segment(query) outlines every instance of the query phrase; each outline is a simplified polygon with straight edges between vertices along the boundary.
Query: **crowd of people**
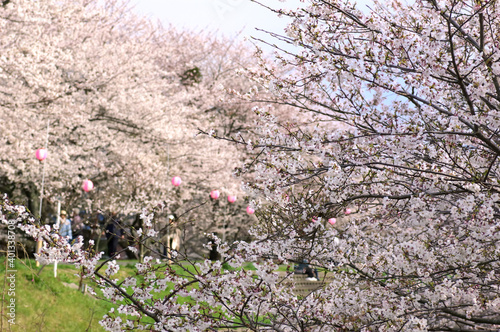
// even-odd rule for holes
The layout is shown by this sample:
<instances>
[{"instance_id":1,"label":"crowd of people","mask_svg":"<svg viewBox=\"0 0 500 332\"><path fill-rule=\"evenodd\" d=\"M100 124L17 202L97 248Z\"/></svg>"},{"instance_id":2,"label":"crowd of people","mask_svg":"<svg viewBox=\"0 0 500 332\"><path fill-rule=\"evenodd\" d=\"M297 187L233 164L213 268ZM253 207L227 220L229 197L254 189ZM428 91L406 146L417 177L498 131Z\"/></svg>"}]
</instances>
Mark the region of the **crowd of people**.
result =
<instances>
[{"instance_id":1,"label":"crowd of people","mask_svg":"<svg viewBox=\"0 0 500 332\"><path fill-rule=\"evenodd\" d=\"M140 259L141 251L144 250L150 254L156 255L161 258L167 258L170 254L170 250L178 250L180 236L175 229L171 234L165 224L171 222L171 218L175 218L174 215L168 216L168 221L162 220L158 221L158 242L144 249L144 246L140 246L138 239L141 233L137 231L143 226L140 214L125 216L113 211L111 212L97 212L89 213L85 210L73 209L69 215L66 210L61 210L58 218L52 214L50 221L53 225L58 224L58 234L66 238L70 243L73 242L81 235L86 248L89 244L89 240L93 240L95 250L99 252L104 251L106 257L118 259ZM137 250L132 250L134 246Z\"/></svg>"},{"instance_id":2,"label":"crowd of people","mask_svg":"<svg viewBox=\"0 0 500 332\"><path fill-rule=\"evenodd\" d=\"M102 240L107 242L107 256L114 257L117 253L120 240L125 240L125 234L123 225L119 215L115 212L107 214L101 213L87 214L85 210L74 209L71 218L65 210L60 210L59 221L59 234L63 237L67 238L70 242L74 241L78 236L82 236L85 244L88 245L89 240L94 240L98 247Z\"/></svg>"}]
</instances>

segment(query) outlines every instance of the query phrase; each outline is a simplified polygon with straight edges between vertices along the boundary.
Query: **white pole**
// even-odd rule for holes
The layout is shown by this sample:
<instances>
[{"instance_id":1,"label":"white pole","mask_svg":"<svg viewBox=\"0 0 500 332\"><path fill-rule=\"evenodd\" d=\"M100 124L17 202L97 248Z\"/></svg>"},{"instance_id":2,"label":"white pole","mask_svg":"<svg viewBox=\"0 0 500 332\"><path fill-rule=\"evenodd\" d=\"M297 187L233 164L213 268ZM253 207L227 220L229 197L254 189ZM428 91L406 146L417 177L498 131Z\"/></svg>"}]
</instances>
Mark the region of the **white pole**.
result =
<instances>
[{"instance_id":1,"label":"white pole","mask_svg":"<svg viewBox=\"0 0 500 332\"><path fill-rule=\"evenodd\" d=\"M44 188L45 166L47 162L46 160L43 161L42 180L41 192L40 196L39 213L40 223L41 221L41 217L43 200L44 190ZM47 120L47 129L46 140L45 149L48 151L49 128L50 124L50 120ZM36 253L40 253L42 242L40 239L37 243L36 249ZM37 268L39 266L39 262L37 260L36 264Z\"/></svg>"},{"instance_id":2,"label":"white pole","mask_svg":"<svg viewBox=\"0 0 500 332\"><path fill-rule=\"evenodd\" d=\"M61 203L62 202L58 201L57 214L56 225L58 229L60 225L60 219ZM56 279L57 275L57 261L55 261L54 264L54 276Z\"/></svg>"},{"instance_id":3,"label":"white pole","mask_svg":"<svg viewBox=\"0 0 500 332\"><path fill-rule=\"evenodd\" d=\"M43 165L42 178L42 182L40 199L39 214L39 218L41 218L42 208L43 201L44 187L44 186L45 166L47 162L44 159ZM50 120L48 120L47 123L47 128L46 141L45 148L48 152L48 146L49 132Z\"/></svg>"},{"instance_id":4,"label":"white pole","mask_svg":"<svg viewBox=\"0 0 500 332\"><path fill-rule=\"evenodd\" d=\"M166 238L167 242L166 246L167 250L166 252L167 260L169 260L171 256L170 257L171 252L170 243L170 224L173 219L171 220L169 216L167 219L167 234ZM167 178L171 177L170 176L170 153L169 144L167 144ZM172 211L168 211L172 213L174 212Z\"/></svg>"}]
</instances>

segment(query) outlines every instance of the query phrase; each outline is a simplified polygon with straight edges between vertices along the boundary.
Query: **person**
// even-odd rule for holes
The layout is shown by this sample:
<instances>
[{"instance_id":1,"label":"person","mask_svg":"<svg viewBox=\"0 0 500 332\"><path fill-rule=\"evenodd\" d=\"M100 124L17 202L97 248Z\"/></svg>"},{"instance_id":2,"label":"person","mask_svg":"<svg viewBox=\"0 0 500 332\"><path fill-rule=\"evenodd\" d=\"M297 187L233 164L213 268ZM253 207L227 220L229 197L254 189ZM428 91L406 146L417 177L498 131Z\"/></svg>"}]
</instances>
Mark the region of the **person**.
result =
<instances>
[{"instance_id":1,"label":"person","mask_svg":"<svg viewBox=\"0 0 500 332\"><path fill-rule=\"evenodd\" d=\"M123 237L123 229L119 218L116 212L113 212L111 216L110 220L106 226L105 232L106 234L108 249L108 254L110 258L115 256L117 250L119 239Z\"/></svg>"},{"instance_id":2,"label":"person","mask_svg":"<svg viewBox=\"0 0 500 332\"><path fill-rule=\"evenodd\" d=\"M82 236L84 245L87 246L91 237L91 228L88 224L88 222L85 217L85 210L80 210L76 207L73 211L72 225L72 229L73 237L75 240L78 236Z\"/></svg>"},{"instance_id":3,"label":"person","mask_svg":"<svg viewBox=\"0 0 500 332\"><path fill-rule=\"evenodd\" d=\"M303 260L300 264L295 266L294 269L294 273L297 274L307 274L307 278L306 279L310 281L319 281L319 278L317 269L314 269L310 267L307 260Z\"/></svg>"},{"instance_id":4,"label":"person","mask_svg":"<svg viewBox=\"0 0 500 332\"><path fill-rule=\"evenodd\" d=\"M66 237L68 241L68 242L72 240L73 236L72 235L71 219L67 218L67 212L63 209L60 213L59 233L62 237Z\"/></svg>"},{"instance_id":5,"label":"person","mask_svg":"<svg viewBox=\"0 0 500 332\"><path fill-rule=\"evenodd\" d=\"M79 209L75 209L73 210L72 227L72 231L74 238L77 238L78 236L83 234L84 225L81 216L80 218L80 213Z\"/></svg>"}]
</instances>

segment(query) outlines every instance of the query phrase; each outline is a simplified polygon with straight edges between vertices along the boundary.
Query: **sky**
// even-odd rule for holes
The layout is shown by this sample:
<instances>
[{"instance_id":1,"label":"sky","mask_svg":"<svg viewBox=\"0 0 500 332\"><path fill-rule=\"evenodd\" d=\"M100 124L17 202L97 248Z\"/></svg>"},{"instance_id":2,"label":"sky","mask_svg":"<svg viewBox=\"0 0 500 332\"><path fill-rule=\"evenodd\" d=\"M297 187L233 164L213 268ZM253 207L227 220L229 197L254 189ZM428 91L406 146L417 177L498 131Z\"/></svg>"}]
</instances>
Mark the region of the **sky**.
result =
<instances>
[{"instance_id":1,"label":"sky","mask_svg":"<svg viewBox=\"0 0 500 332\"><path fill-rule=\"evenodd\" d=\"M166 24L170 23L177 27L195 31L207 30L216 32L227 37L237 37L243 39L251 36L270 41L275 41L272 37L262 32L256 31L255 27L282 34L284 29L290 20L284 16L280 18L270 10L249 0L130 0L137 12L153 19L157 19ZM266 5L273 8L283 8L294 9L305 6L305 2L298 0L259 0ZM271 47L259 44L265 50L270 51ZM357 0L361 4L370 2L370 0ZM360 8L367 7L362 4Z\"/></svg>"},{"instance_id":2,"label":"sky","mask_svg":"<svg viewBox=\"0 0 500 332\"><path fill-rule=\"evenodd\" d=\"M279 18L271 11L259 5L248 0L133 0L132 3L137 11L154 19L159 19L164 23L171 23L180 28L185 28L196 31L205 29L206 30L215 31L228 37L238 36L242 38L252 35L262 37L266 35L255 31L255 26L275 32L282 32L288 21L284 18ZM296 8L305 4L297 0L289 0L282 2L275 0L264 0L266 5L275 8Z\"/></svg>"}]
</instances>

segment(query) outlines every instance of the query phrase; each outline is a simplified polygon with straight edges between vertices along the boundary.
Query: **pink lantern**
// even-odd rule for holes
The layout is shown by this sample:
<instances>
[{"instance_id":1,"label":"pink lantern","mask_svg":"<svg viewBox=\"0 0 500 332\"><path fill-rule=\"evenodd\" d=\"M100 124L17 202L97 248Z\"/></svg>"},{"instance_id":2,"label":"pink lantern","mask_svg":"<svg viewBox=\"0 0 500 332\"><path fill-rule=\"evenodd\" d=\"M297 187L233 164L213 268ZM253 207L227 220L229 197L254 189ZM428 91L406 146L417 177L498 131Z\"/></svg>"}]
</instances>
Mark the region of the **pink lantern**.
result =
<instances>
[{"instance_id":1,"label":"pink lantern","mask_svg":"<svg viewBox=\"0 0 500 332\"><path fill-rule=\"evenodd\" d=\"M218 199L220 195L220 192L217 190L212 190L210 193L210 197L213 199Z\"/></svg>"},{"instance_id":2,"label":"pink lantern","mask_svg":"<svg viewBox=\"0 0 500 332\"><path fill-rule=\"evenodd\" d=\"M227 199L229 203L234 203L236 201L237 197L232 195L228 195Z\"/></svg>"},{"instance_id":3,"label":"pink lantern","mask_svg":"<svg viewBox=\"0 0 500 332\"><path fill-rule=\"evenodd\" d=\"M82 185L82 189L86 192L87 192L91 191L94 187L94 186L92 182L93 181L86 179L88 180L84 180Z\"/></svg>"},{"instance_id":4,"label":"pink lantern","mask_svg":"<svg viewBox=\"0 0 500 332\"><path fill-rule=\"evenodd\" d=\"M352 213L350 212L352 212L350 208L347 208L345 211L345 215L348 215Z\"/></svg>"},{"instance_id":5,"label":"pink lantern","mask_svg":"<svg viewBox=\"0 0 500 332\"><path fill-rule=\"evenodd\" d=\"M328 222L332 225L334 225L336 222L336 218L331 218L327 220L329 221Z\"/></svg>"},{"instance_id":6,"label":"pink lantern","mask_svg":"<svg viewBox=\"0 0 500 332\"><path fill-rule=\"evenodd\" d=\"M312 217L312 222L317 222L318 221L318 217L317 216L313 216L315 217Z\"/></svg>"},{"instance_id":7,"label":"pink lantern","mask_svg":"<svg viewBox=\"0 0 500 332\"><path fill-rule=\"evenodd\" d=\"M249 206L247 206L246 211L248 214L254 214L255 210Z\"/></svg>"},{"instance_id":8,"label":"pink lantern","mask_svg":"<svg viewBox=\"0 0 500 332\"><path fill-rule=\"evenodd\" d=\"M41 148L36 150L36 158L40 161L42 161L46 159L47 155L47 150L43 148Z\"/></svg>"},{"instance_id":9,"label":"pink lantern","mask_svg":"<svg viewBox=\"0 0 500 332\"><path fill-rule=\"evenodd\" d=\"M172 185L176 186L175 187L179 186L182 182L181 178L177 176L176 176L172 178Z\"/></svg>"}]
</instances>

